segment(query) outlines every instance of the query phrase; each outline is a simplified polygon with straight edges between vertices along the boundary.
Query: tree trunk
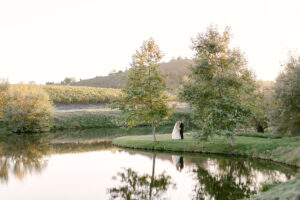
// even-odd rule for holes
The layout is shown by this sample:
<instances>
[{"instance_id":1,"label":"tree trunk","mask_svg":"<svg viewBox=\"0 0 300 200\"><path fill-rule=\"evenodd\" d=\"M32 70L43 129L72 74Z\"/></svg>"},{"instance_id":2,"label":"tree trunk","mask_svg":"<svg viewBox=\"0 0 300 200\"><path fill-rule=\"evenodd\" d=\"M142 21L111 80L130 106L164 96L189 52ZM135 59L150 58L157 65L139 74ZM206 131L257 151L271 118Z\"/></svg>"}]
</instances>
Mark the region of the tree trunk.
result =
<instances>
[{"instance_id":1,"label":"tree trunk","mask_svg":"<svg viewBox=\"0 0 300 200\"><path fill-rule=\"evenodd\" d=\"M153 154L153 158L152 173L150 187L150 189L149 194L150 192L149 197L150 197L149 200L151 200L152 196L152 189L154 182L155 168L155 166L156 154Z\"/></svg>"},{"instance_id":2,"label":"tree trunk","mask_svg":"<svg viewBox=\"0 0 300 200\"><path fill-rule=\"evenodd\" d=\"M152 130L153 138L153 142L156 142L155 129L156 128L154 123L152 121Z\"/></svg>"},{"instance_id":3,"label":"tree trunk","mask_svg":"<svg viewBox=\"0 0 300 200\"><path fill-rule=\"evenodd\" d=\"M231 144L233 147L236 146L235 139L233 135L230 136L231 142Z\"/></svg>"}]
</instances>

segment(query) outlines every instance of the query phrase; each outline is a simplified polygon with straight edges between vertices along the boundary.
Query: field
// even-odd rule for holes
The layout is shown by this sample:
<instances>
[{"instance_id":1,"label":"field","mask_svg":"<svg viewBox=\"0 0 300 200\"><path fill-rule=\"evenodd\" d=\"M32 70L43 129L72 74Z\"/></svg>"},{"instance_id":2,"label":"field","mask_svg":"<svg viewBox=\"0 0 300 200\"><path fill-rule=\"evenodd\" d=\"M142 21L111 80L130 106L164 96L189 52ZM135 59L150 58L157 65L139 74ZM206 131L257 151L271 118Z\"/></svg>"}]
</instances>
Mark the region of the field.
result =
<instances>
[{"instance_id":1,"label":"field","mask_svg":"<svg viewBox=\"0 0 300 200\"><path fill-rule=\"evenodd\" d=\"M67 104L74 103L109 103L116 99L120 97L121 93L120 89L105 88L85 87L72 86L50 85L47 85L43 86L39 86L41 87L47 92L51 100L55 103L63 103Z\"/></svg>"},{"instance_id":2,"label":"field","mask_svg":"<svg viewBox=\"0 0 300 200\"><path fill-rule=\"evenodd\" d=\"M51 100L55 103L69 104L76 103L81 103L85 104L94 103L110 103L114 100L118 99L119 98L121 94L121 89L105 88L91 87L75 86L53 85L42 85L41 87L47 92ZM167 92L168 100L171 101L175 101L176 97L175 96L168 93Z\"/></svg>"}]
</instances>

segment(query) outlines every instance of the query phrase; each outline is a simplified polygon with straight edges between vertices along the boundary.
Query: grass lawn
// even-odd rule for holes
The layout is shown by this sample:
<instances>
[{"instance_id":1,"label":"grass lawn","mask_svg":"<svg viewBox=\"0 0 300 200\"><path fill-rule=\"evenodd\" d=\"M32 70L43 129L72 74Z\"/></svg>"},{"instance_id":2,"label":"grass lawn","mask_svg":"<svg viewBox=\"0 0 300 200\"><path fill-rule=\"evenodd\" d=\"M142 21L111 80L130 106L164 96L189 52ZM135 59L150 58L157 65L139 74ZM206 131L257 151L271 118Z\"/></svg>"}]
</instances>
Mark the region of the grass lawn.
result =
<instances>
[{"instance_id":1,"label":"grass lawn","mask_svg":"<svg viewBox=\"0 0 300 200\"><path fill-rule=\"evenodd\" d=\"M152 135L138 136L128 136L116 138L113 140L113 144L117 146L139 149L168 151L187 152L196 152L211 153L235 155L247 156L251 157L271 160L291 165L300 167L300 137L266 138L240 136L236 136L236 146L232 147L229 140L225 137L217 136L208 141L200 141L196 140L191 136L186 136L184 140L171 140L171 134L162 134L157 136L157 143L152 142Z\"/></svg>"}]
</instances>

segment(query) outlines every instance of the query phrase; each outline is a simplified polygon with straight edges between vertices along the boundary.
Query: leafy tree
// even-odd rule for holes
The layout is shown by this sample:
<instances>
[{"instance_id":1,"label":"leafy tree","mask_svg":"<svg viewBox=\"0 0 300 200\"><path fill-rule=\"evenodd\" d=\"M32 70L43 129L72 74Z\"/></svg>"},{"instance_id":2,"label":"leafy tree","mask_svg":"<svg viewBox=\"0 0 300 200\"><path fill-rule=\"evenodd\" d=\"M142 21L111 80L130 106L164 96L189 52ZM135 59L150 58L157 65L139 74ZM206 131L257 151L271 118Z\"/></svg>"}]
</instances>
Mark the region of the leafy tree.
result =
<instances>
[{"instance_id":1,"label":"leafy tree","mask_svg":"<svg viewBox=\"0 0 300 200\"><path fill-rule=\"evenodd\" d=\"M69 77L65 78L61 83L61 85L70 85L72 83L76 82L76 79L72 77L69 78Z\"/></svg>"},{"instance_id":2,"label":"leafy tree","mask_svg":"<svg viewBox=\"0 0 300 200\"><path fill-rule=\"evenodd\" d=\"M216 26L210 26L205 33L199 34L195 39L191 39L193 44L192 49L196 51L194 64L191 68L191 73L188 79L183 85L180 95L181 99L189 103L193 109L195 116L195 123L200 126L205 137L214 134L222 134L230 136L232 145L235 145L233 134L234 130L238 124L245 123L251 113L247 98L253 93L255 87L255 83L253 75L246 67L247 62L242 53L237 49L229 49L230 35L228 26L221 35L218 31Z\"/></svg>"},{"instance_id":3,"label":"leafy tree","mask_svg":"<svg viewBox=\"0 0 300 200\"><path fill-rule=\"evenodd\" d=\"M284 71L277 77L274 89L274 94L275 108L271 116L271 120L272 124L275 128L275 132L285 135L300 135L300 57L290 56L289 60L285 65Z\"/></svg>"},{"instance_id":4,"label":"leafy tree","mask_svg":"<svg viewBox=\"0 0 300 200\"><path fill-rule=\"evenodd\" d=\"M161 120L169 118L171 110L168 108L167 99L168 98L165 94L166 86L165 76L158 69L160 61L162 57L162 53L151 37L149 40L144 42L141 48L133 55L132 60L131 67L128 71L127 80L123 89L122 87L123 97L114 104L122 111L122 115L125 119L125 123L130 127L143 123L152 124L153 141L156 141L155 130Z\"/></svg>"}]
</instances>

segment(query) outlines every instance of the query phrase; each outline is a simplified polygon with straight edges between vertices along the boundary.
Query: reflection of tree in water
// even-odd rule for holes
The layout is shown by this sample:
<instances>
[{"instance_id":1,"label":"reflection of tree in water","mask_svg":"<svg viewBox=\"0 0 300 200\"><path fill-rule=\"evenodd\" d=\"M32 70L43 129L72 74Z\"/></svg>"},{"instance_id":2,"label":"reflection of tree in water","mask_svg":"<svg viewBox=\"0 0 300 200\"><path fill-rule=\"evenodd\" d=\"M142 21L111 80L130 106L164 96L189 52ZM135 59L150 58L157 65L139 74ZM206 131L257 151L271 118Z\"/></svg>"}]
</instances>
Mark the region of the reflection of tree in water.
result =
<instances>
[{"instance_id":1,"label":"reflection of tree in water","mask_svg":"<svg viewBox=\"0 0 300 200\"><path fill-rule=\"evenodd\" d=\"M171 182L171 177L164 172L156 176L155 175L155 163L156 155L154 154L153 156L152 175L144 174L145 175L140 175L135 171L130 168L127 169L123 172L118 172L118 176L120 183L120 185L116 187L108 189L108 193L110 193L111 199L141 200L144 199L150 200L153 199L162 199L162 195L168 190L169 186L175 187L175 184Z\"/></svg>"},{"instance_id":2,"label":"reflection of tree in water","mask_svg":"<svg viewBox=\"0 0 300 200\"><path fill-rule=\"evenodd\" d=\"M271 183L283 176L289 178L291 174L285 174L281 173L273 168L269 169L265 166L262 168L254 162L249 162L240 160L228 159L223 159L219 160L215 159L206 159L206 161L199 163L197 163L197 167L193 171L196 175L195 179L199 182L195 185L194 192L192 199L213 199L217 200L220 199L224 200L229 199L242 199L248 197L252 194L256 193L260 188L261 184L258 180L258 174L260 173L264 179Z\"/></svg>"},{"instance_id":3,"label":"reflection of tree in water","mask_svg":"<svg viewBox=\"0 0 300 200\"><path fill-rule=\"evenodd\" d=\"M195 186L194 190L197 194L192 198L195 199L240 199L245 197L248 196L253 193L253 192L248 184L243 182L236 181L235 177L233 176L234 168L234 161L232 167L230 170L227 174L224 174L220 176L214 176L209 173L209 171L204 168L198 165L196 170L193 171L197 174L197 178L200 184Z\"/></svg>"},{"instance_id":4,"label":"reflection of tree in water","mask_svg":"<svg viewBox=\"0 0 300 200\"><path fill-rule=\"evenodd\" d=\"M50 148L48 138L39 136L34 136L10 135L5 140L0 143L0 182L8 182L10 173L15 175L17 178L21 179L27 174L33 171L39 172L46 167L47 161L43 158L48 152Z\"/></svg>"}]
</instances>

